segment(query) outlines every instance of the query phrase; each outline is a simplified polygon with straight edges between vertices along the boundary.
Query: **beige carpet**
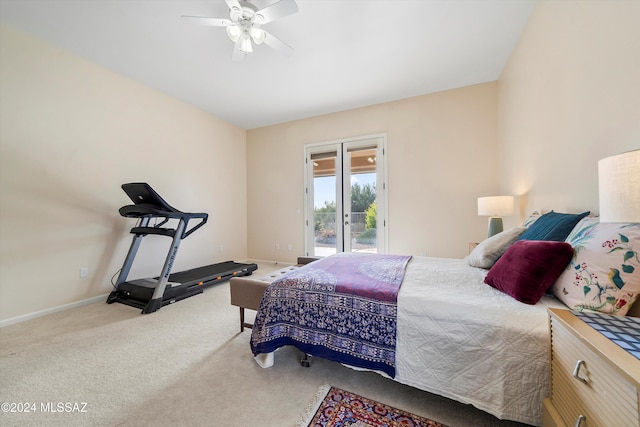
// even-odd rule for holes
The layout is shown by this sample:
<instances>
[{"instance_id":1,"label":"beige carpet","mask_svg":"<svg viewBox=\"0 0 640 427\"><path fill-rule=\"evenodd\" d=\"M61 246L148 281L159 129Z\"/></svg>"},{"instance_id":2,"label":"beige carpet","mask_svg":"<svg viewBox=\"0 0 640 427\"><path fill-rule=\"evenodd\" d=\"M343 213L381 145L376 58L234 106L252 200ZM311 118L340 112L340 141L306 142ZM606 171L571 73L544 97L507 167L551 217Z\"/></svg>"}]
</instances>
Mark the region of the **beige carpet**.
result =
<instances>
[{"instance_id":1,"label":"beige carpet","mask_svg":"<svg viewBox=\"0 0 640 427\"><path fill-rule=\"evenodd\" d=\"M182 301L149 315L141 315L140 310L120 304L97 303L43 317L0 329L0 402L15 402L14 409L36 410L28 413L0 413L1 426L294 426L320 385L327 383L454 427L475 426L517 426L521 424L501 421L472 407L399 384L373 373L355 371L329 361L313 358L311 368L302 368L298 362L300 354L291 347L277 351L274 368L262 369L254 362L249 348L250 330L240 333L238 309L229 304L229 283L224 282L208 289L202 294ZM284 266L260 263L257 276Z\"/></svg>"}]
</instances>

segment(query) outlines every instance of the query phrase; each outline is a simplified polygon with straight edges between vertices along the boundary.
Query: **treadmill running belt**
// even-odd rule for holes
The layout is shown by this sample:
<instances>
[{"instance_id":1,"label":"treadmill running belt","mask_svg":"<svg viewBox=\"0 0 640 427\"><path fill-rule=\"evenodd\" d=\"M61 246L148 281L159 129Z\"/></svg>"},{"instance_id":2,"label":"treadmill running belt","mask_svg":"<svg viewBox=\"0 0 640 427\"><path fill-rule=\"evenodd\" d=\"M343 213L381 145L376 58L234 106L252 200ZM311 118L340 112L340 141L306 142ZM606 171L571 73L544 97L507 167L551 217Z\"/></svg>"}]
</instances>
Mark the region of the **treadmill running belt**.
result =
<instances>
[{"instance_id":1,"label":"treadmill running belt","mask_svg":"<svg viewBox=\"0 0 640 427\"><path fill-rule=\"evenodd\" d=\"M247 264L237 263L233 261L227 261L170 274L169 279L170 282L176 282L189 285L196 284L200 282L204 283L221 278L222 279L236 275L247 275L256 270L257 268L256 264Z\"/></svg>"}]
</instances>

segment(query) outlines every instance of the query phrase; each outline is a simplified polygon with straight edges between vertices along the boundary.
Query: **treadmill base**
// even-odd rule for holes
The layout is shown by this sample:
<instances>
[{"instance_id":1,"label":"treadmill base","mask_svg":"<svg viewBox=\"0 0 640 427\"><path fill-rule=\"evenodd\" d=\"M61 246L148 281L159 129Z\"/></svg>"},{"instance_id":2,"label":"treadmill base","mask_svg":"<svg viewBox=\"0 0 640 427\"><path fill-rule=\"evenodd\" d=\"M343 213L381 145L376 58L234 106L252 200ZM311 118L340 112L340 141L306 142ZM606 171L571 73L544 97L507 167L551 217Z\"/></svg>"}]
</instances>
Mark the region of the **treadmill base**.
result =
<instances>
[{"instance_id":1,"label":"treadmill base","mask_svg":"<svg viewBox=\"0 0 640 427\"><path fill-rule=\"evenodd\" d=\"M125 282L118 285L117 289L111 292L107 299L108 304L116 302L142 309L143 315L156 311L162 307L201 293L203 292L204 288L233 277L247 276L257 269L257 264L244 264L231 261L219 263L175 273L169 276L169 280L162 299L152 299L153 293L158 282L158 278L148 279L141 279Z\"/></svg>"}]
</instances>

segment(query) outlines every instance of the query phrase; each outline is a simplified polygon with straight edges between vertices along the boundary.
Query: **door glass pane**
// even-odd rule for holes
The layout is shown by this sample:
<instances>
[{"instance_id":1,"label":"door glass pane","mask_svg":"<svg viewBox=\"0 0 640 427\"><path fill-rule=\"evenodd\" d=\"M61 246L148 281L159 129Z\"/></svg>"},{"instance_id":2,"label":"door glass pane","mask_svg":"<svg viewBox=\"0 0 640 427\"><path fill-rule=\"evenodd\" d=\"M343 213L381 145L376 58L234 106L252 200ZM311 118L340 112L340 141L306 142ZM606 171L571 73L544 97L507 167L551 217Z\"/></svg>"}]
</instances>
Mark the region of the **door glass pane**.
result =
<instances>
[{"instance_id":1,"label":"door glass pane","mask_svg":"<svg viewBox=\"0 0 640 427\"><path fill-rule=\"evenodd\" d=\"M345 227L346 231L350 229L350 247L352 252L362 252L377 253L377 235L376 188L377 152L375 148L365 148L363 149L350 149L350 176L351 188L350 201L345 201L345 207L350 205L349 222L349 227Z\"/></svg>"},{"instance_id":2,"label":"door glass pane","mask_svg":"<svg viewBox=\"0 0 640 427\"><path fill-rule=\"evenodd\" d=\"M312 156L313 168L313 177L314 213L313 217L314 225L314 256L328 256L337 253L337 225L341 224L337 222L336 205L336 153L329 155L325 154Z\"/></svg>"}]
</instances>

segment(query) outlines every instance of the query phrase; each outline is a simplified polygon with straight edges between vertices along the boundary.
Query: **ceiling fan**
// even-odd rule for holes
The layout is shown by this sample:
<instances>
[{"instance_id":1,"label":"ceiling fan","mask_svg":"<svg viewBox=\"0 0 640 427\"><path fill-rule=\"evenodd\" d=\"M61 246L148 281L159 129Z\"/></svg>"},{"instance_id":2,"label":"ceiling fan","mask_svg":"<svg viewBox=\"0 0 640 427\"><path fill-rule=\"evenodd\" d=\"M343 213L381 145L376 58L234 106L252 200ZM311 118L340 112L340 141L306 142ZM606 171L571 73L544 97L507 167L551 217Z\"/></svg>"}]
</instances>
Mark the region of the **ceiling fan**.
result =
<instances>
[{"instance_id":1,"label":"ceiling fan","mask_svg":"<svg viewBox=\"0 0 640 427\"><path fill-rule=\"evenodd\" d=\"M207 26L226 27L227 36L235 43L232 60L241 60L249 53L253 52L252 42L258 45L264 43L274 49L288 55L293 52L293 48L261 28L262 25L277 19L298 12L298 7L295 0L280 0L260 10L249 1L243 0L225 0L230 10L230 18L220 18L193 16L182 16L198 24Z\"/></svg>"}]
</instances>

